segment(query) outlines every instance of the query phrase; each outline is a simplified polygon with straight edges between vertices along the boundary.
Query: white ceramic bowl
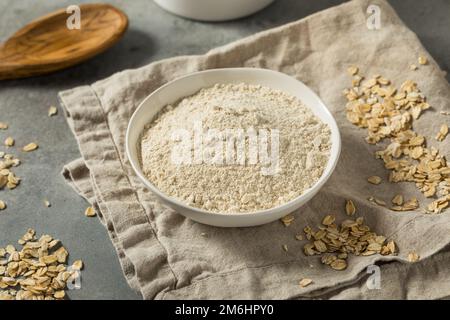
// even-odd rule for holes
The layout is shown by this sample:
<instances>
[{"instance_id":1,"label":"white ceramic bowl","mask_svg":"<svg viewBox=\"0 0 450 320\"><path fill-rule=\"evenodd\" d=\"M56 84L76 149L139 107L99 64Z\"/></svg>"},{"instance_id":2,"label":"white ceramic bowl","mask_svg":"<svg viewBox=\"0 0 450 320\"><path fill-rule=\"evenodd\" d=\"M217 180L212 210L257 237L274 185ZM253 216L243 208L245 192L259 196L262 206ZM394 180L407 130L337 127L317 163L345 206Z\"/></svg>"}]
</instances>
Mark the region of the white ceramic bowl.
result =
<instances>
[{"instance_id":1,"label":"white ceramic bowl","mask_svg":"<svg viewBox=\"0 0 450 320\"><path fill-rule=\"evenodd\" d=\"M330 177L337 163L340 154L341 144L340 134L335 120L324 104L314 92L301 82L285 74L265 69L245 68L230 68L228 69L215 69L198 72L176 79L162 86L147 97L136 110L130 120L126 135L126 150L128 158L137 175L148 188L164 203L179 213L195 221L209 225L225 227L243 227L260 225L274 221L301 207L315 195ZM328 124L331 130L331 140L332 144L329 160L322 176L313 186L298 197L282 205L273 208L252 213L235 213L231 214L219 213L213 213L200 209L188 206L180 201L165 194L159 190L146 178L141 169L139 158L139 151L140 137L146 124L150 123L158 111L168 104L173 103L184 97L191 95L203 88L212 86L217 83L239 83L256 84L284 91L297 97L309 107L323 122Z\"/></svg>"},{"instance_id":2,"label":"white ceramic bowl","mask_svg":"<svg viewBox=\"0 0 450 320\"><path fill-rule=\"evenodd\" d=\"M206 21L222 21L236 19L250 15L264 8L275 0L154 0L159 6L168 11L177 15L195 20Z\"/></svg>"}]
</instances>

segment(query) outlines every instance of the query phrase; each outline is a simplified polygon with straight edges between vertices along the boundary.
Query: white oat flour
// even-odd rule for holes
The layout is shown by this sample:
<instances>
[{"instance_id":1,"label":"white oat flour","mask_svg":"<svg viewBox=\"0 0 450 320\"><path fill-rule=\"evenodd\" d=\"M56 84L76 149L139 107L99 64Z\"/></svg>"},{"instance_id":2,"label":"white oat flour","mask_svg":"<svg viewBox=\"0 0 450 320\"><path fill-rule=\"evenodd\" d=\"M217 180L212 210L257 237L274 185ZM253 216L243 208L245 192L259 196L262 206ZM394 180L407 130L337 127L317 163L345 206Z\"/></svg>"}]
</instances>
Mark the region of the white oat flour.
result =
<instances>
[{"instance_id":1,"label":"white oat flour","mask_svg":"<svg viewBox=\"0 0 450 320\"><path fill-rule=\"evenodd\" d=\"M147 178L159 189L167 195L177 198L188 205L210 211L227 213L248 212L272 208L287 202L300 195L320 178L327 164L331 147L329 126L325 124L295 97L280 91L265 87L245 84L219 84L203 90L174 104L166 106L147 127L142 137L141 146L141 158L143 171ZM256 141L251 134L256 132ZM184 156L180 162L180 154Z\"/></svg>"}]
</instances>

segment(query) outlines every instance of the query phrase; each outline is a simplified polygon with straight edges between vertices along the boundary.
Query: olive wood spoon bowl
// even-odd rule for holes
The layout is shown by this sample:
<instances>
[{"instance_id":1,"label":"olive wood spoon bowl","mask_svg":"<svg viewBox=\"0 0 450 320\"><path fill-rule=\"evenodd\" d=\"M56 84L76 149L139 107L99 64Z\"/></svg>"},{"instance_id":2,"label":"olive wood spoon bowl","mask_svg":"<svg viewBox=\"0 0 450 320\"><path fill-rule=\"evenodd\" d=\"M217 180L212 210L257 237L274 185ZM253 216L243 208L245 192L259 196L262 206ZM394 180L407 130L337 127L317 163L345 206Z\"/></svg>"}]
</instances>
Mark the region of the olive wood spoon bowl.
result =
<instances>
[{"instance_id":1,"label":"olive wood spoon bowl","mask_svg":"<svg viewBox=\"0 0 450 320\"><path fill-rule=\"evenodd\" d=\"M66 22L71 15L64 9L51 13L32 22L21 29L5 42L0 45L0 80L20 78L40 75L49 73L75 65L90 58L111 47L122 37L128 26L128 18L122 11L110 5L104 4L85 4L80 6L80 29L69 29Z\"/></svg>"}]
</instances>

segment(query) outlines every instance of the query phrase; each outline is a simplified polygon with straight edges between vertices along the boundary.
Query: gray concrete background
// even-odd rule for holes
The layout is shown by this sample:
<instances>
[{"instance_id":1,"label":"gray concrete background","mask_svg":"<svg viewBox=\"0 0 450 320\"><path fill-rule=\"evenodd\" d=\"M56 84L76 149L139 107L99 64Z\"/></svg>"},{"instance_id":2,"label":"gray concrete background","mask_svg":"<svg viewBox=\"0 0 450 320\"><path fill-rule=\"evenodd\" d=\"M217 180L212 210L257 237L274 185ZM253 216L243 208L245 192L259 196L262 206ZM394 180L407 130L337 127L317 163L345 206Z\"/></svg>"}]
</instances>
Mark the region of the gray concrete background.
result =
<instances>
[{"instance_id":1,"label":"gray concrete background","mask_svg":"<svg viewBox=\"0 0 450 320\"><path fill-rule=\"evenodd\" d=\"M64 164L80 156L77 145L61 113L57 117L47 118L47 110L50 105L57 105L57 91L93 82L127 68L135 68L160 59L179 55L203 53L212 48L260 31L304 17L312 13L343 2L339 0L279 0L264 10L250 17L231 22L210 24L191 21L173 16L163 11L150 0L115 0L110 2L125 11L130 19L130 27L122 41L109 51L83 64L55 74L38 78L0 82L0 121L10 123L10 130L0 132L0 142L10 135L14 137L18 146L22 146L34 140L41 146L38 151L25 155L16 148L11 148L10 152L17 154L24 163L16 169L17 175L23 178L21 185L14 191L0 190L0 198L8 203L8 209L0 213L0 246L16 242L30 226L39 234L48 233L61 240L70 253L72 259L83 259L86 267L82 274L82 289L68 292L71 299L139 299L140 295L132 291L127 285L108 235L98 220L86 218L83 213L88 204L82 199L65 183L60 174ZM419 37L444 70L450 70L450 0L423 1L419 0L390 0L402 19ZM0 0L0 42L29 21L53 10L87 1L21 0ZM49 208L43 207L43 198L48 198L53 205ZM0 150L7 150L1 146Z\"/></svg>"}]
</instances>

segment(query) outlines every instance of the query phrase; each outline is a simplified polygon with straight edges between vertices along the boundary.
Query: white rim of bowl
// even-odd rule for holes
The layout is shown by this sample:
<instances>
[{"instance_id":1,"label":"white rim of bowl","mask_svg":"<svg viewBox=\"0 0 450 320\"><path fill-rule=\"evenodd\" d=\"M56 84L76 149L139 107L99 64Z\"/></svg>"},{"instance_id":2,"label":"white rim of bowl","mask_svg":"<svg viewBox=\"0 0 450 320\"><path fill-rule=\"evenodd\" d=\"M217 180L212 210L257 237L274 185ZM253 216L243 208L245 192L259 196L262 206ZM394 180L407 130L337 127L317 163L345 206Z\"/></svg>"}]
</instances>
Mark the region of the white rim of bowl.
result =
<instances>
[{"instance_id":1,"label":"white rim of bowl","mask_svg":"<svg viewBox=\"0 0 450 320\"><path fill-rule=\"evenodd\" d=\"M126 134L126 154L131 165L134 171L143 183L152 191L169 203L173 203L186 209L201 214L238 217L251 215L264 216L271 215L275 211L281 208L295 206L295 203L300 202L306 197L308 193L315 191L319 191L324 184L328 181L335 169L339 160L341 151L341 136L336 121L334 117L320 98L315 92L299 80L284 73L268 69L254 68L215 68L191 73L174 79L161 86L148 95L139 105L133 113L128 123ZM151 97L174 83L183 79L208 73L220 72L223 71L243 71L250 72L254 71L261 72L274 73L291 79L296 81L307 89L319 103L323 108L326 114L330 117L331 123L329 124L332 128L332 137L335 133L337 140L337 153L334 159L331 158L331 151L333 147L333 142L330 151L330 157L327 163L326 170L331 161L334 160L327 173L324 171L321 176L314 185L307 189L299 196L283 204L267 209L259 211L230 213L214 212L205 210L190 206L183 202L162 192L145 177L141 170L140 164L135 162L130 153L130 143L129 138L131 127L140 110L143 106ZM306 105L311 111L312 107Z\"/></svg>"}]
</instances>

